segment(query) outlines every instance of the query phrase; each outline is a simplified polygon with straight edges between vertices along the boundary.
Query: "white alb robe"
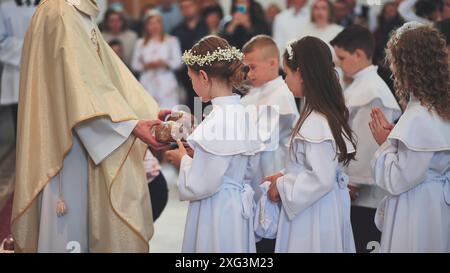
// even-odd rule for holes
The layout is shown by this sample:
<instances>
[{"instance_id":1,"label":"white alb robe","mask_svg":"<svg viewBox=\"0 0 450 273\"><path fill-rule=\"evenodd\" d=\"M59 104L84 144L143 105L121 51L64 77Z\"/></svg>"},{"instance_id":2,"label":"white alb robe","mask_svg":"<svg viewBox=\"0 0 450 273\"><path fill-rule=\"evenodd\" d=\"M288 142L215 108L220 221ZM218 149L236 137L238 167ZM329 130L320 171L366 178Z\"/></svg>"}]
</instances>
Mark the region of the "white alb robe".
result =
<instances>
[{"instance_id":1,"label":"white alb robe","mask_svg":"<svg viewBox=\"0 0 450 273\"><path fill-rule=\"evenodd\" d=\"M355 248L352 229L350 221L350 198L347 186L348 178L343 171L336 156L336 145L327 121L324 116L313 111L305 120L299 133L294 139L291 153L283 176L279 178L276 183L280 195L282 207L278 226L275 252L355 252ZM349 153L354 152L353 146L347 141L347 149Z\"/></svg>"},{"instance_id":2,"label":"white alb robe","mask_svg":"<svg viewBox=\"0 0 450 273\"><path fill-rule=\"evenodd\" d=\"M450 252L450 122L444 120L438 116L434 110L430 112L417 100L413 98L409 103L404 113L386 141L380 147L376 153L372 165L375 183L389 193L378 208L375 221L382 234L380 252Z\"/></svg>"},{"instance_id":3,"label":"white alb robe","mask_svg":"<svg viewBox=\"0 0 450 273\"><path fill-rule=\"evenodd\" d=\"M212 99L213 110L188 138L188 143L195 151L193 159L186 155L182 158L178 183L180 199L190 201L184 235L182 252L236 252L241 253L256 252L253 222L254 207L253 192L250 183L254 172L251 155L262 148L258 141L250 141L246 138L240 138L248 125L244 118L244 108L240 103L240 96L227 96ZM223 129L223 134L229 134L240 137L221 140L214 138L209 138L208 133L219 130ZM233 122L232 116L238 117Z\"/></svg>"},{"instance_id":4,"label":"white alb robe","mask_svg":"<svg viewBox=\"0 0 450 273\"><path fill-rule=\"evenodd\" d=\"M269 82L258 88L252 88L248 94L241 99L242 104L247 107L256 106L260 111L258 129L265 143L266 150L255 156L259 157L259 179L254 179L254 183L252 186L255 192L256 202L262 194L259 184L262 178L271 175L284 168L287 158L289 141L292 131L299 116L299 112L295 102L295 99L281 76L277 78ZM272 106L277 107L269 110Z\"/></svg>"},{"instance_id":5,"label":"white alb robe","mask_svg":"<svg viewBox=\"0 0 450 273\"><path fill-rule=\"evenodd\" d=\"M116 149L127 140L138 121L129 121L114 123L108 118L97 118L85 122L74 128L72 140L73 144L72 148L65 158L62 171L50 181L39 196L40 204L40 224L39 229L38 252L89 252L88 231L88 159L98 165ZM60 196L59 185L60 174L62 178L62 186L61 191L68 209L66 214L60 218L56 214L56 205ZM94 19L80 12L80 15L84 20L89 38L94 27Z\"/></svg>"},{"instance_id":6,"label":"white alb robe","mask_svg":"<svg viewBox=\"0 0 450 273\"><path fill-rule=\"evenodd\" d=\"M0 105L18 104L19 94L20 66L23 41L33 14L36 8L34 5L26 6L28 5L19 6L13 1L3 1L0 5L0 61L3 65L3 71L1 77Z\"/></svg>"},{"instance_id":7,"label":"white alb robe","mask_svg":"<svg viewBox=\"0 0 450 273\"><path fill-rule=\"evenodd\" d=\"M350 113L349 124L357 138L356 161L352 161L346 169L350 181L350 185L358 187L359 196L353 203L354 205L372 208L376 208L381 200L385 195L385 192L375 186L372 177L370 163L373 156L378 148L378 145L373 138L368 124L371 119L370 113L374 107L379 107L386 117L388 121L392 123L399 118L401 114L401 110L395 98L387 85L377 73L377 66L371 65L354 75L352 84L347 87L344 92L345 100Z\"/></svg>"}]
</instances>

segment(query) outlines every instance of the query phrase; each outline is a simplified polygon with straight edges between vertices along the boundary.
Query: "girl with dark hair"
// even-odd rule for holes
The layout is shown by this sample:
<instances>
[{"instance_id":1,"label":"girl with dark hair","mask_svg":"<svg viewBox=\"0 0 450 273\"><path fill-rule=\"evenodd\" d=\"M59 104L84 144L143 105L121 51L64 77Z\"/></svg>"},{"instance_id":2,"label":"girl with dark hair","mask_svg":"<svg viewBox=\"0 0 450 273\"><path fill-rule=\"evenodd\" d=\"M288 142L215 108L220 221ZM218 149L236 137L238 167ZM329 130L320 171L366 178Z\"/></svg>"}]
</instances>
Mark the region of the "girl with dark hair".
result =
<instances>
[{"instance_id":1,"label":"girl with dark hair","mask_svg":"<svg viewBox=\"0 0 450 273\"><path fill-rule=\"evenodd\" d=\"M230 44L238 48L242 48L245 43L258 34L265 34L270 35L270 29L268 24L266 21L264 11L260 4L253 0L233 0L231 7L231 17L228 22L225 23L222 36L230 42Z\"/></svg>"},{"instance_id":2,"label":"girl with dark hair","mask_svg":"<svg viewBox=\"0 0 450 273\"><path fill-rule=\"evenodd\" d=\"M354 159L355 147L355 141L353 133L348 124L349 112L345 105L344 98L333 63L331 51L326 43L317 38L308 36L289 45L283 57L286 76L286 82L295 97L303 97L305 101L305 106L291 136L290 144L290 152L286 168L282 171L263 180L272 182L268 192L269 199L275 202L281 201L282 208L279 221L276 242L276 252L354 252L355 248L350 220L350 197L347 188L348 178L341 168Z\"/></svg>"}]
</instances>

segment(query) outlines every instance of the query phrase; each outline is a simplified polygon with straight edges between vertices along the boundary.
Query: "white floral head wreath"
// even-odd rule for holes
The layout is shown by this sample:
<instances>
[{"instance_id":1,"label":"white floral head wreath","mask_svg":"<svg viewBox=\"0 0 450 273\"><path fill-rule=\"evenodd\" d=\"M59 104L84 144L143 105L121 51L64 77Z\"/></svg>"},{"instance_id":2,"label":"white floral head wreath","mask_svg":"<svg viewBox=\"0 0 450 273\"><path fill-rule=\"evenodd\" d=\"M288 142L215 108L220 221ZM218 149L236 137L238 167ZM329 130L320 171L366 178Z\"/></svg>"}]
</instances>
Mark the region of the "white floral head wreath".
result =
<instances>
[{"instance_id":1,"label":"white floral head wreath","mask_svg":"<svg viewBox=\"0 0 450 273\"><path fill-rule=\"evenodd\" d=\"M404 24L396 30L393 36L393 42L394 44L398 43L398 42L403 34L411 30L416 29L420 27L425 26L424 24L418 22L412 21L413 22L408 22Z\"/></svg>"},{"instance_id":2,"label":"white floral head wreath","mask_svg":"<svg viewBox=\"0 0 450 273\"><path fill-rule=\"evenodd\" d=\"M291 62L294 58L294 54L293 47L292 47L295 41L291 41L290 43L289 41L286 47L286 50L288 54L288 58Z\"/></svg>"},{"instance_id":3,"label":"white floral head wreath","mask_svg":"<svg viewBox=\"0 0 450 273\"><path fill-rule=\"evenodd\" d=\"M230 62L234 60L242 60L244 55L240 50L234 47L230 48L222 48L218 47L216 50L211 53L208 51L206 55L196 55L196 53L191 50L185 51L182 57L184 63L190 66L197 65L201 67L205 65L211 65L215 61L225 61Z\"/></svg>"}]
</instances>

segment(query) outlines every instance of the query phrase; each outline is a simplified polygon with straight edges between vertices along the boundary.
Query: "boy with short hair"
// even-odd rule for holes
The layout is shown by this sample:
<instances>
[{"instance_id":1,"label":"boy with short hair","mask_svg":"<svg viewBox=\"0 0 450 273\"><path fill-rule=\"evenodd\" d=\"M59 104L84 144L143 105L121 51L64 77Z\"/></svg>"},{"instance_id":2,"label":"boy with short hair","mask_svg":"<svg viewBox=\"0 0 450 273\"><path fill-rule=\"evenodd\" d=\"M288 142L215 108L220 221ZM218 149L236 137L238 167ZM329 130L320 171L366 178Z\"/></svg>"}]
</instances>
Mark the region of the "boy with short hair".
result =
<instances>
[{"instance_id":1,"label":"boy with short hair","mask_svg":"<svg viewBox=\"0 0 450 273\"><path fill-rule=\"evenodd\" d=\"M387 85L377 73L377 66L371 64L375 46L374 38L368 29L357 25L351 25L338 34L330 43L334 47L339 64L345 75L354 81L344 89L344 95L350 114L349 123L357 138L356 161L351 161L346 171L349 176L349 182L350 194L353 202L352 211L352 222L357 252L367 252L367 244L371 241L379 241L380 235L374 224L374 216L378 204L385 195L384 191L374 185L370 167L370 163L378 147L377 143L373 139L368 124L371 120L370 111L378 106L392 124L401 114L400 108L395 98Z\"/></svg>"},{"instance_id":2,"label":"boy with short hair","mask_svg":"<svg viewBox=\"0 0 450 273\"><path fill-rule=\"evenodd\" d=\"M252 86L248 94L241 99L243 105L248 106L254 105L258 108L260 115L258 130L265 130L267 139L265 139L266 149L259 154L259 167L258 167L260 178L253 180L261 182L263 178L273 174L283 168L288 154L288 148L289 138L297 120L299 115L294 97L281 76L279 76L279 51L277 45L271 37L266 35L259 35L254 37L243 46L244 59L244 63L249 66L249 70L248 77ZM274 241L264 240L257 244L257 252L274 252ZM252 185L255 192L255 198L257 202L262 194L259 183ZM266 109L268 115L260 114L265 112ZM271 127L264 127L269 124Z\"/></svg>"}]
</instances>

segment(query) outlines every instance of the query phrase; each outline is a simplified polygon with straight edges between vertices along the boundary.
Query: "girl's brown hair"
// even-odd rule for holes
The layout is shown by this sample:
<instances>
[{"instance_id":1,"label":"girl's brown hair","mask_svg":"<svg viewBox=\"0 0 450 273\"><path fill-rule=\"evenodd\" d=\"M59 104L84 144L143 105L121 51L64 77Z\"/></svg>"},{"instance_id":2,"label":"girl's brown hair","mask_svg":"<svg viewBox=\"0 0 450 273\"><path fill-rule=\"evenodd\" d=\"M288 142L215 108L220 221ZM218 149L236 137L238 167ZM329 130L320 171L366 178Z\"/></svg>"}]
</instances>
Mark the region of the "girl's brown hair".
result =
<instances>
[{"instance_id":1,"label":"girl's brown hair","mask_svg":"<svg viewBox=\"0 0 450 273\"><path fill-rule=\"evenodd\" d=\"M201 70L205 71L209 77L215 78L226 82L234 88L240 91L245 91L247 79L248 68L240 59L236 59L229 61L214 61L210 64L200 66L197 64L187 66L197 73ZM191 48L191 52L195 55L199 55L204 56L209 53L212 53L219 48L222 49L231 49L231 47L226 40L214 35L210 35L203 38Z\"/></svg>"},{"instance_id":2,"label":"girl's brown hair","mask_svg":"<svg viewBox=\"0 0 450 273\"><path fill-rule=\"evenodd\" d=\"M320 1L325 1L328 7L329 12L328 23L332 24L334 22L335 18L335 14L334 7L333 3L329 0L316 0L312 6L311 10L310 21L314 23L315 21L313 15L313 9L314 9L316 4Z\"/></svg>"},{"instance_id":3,"label":"girl's brown hair","mask_svg":"<svg viewBox=\"0 0 450 273\"><path fill-rule=\"evenodd\" d=\"M393 70L394 82L396 93L403 106L409 99L411 94L430 110L434 108L438 115L450 122L450 94L449 85L450 79L449 58L445 40L438 31L430 26L421 26L414 29L407 30L399 36L394 32L388 43L386 52L387 60L391 63Z\"/></svg>"},{"instance_id":4,"label":"girl's brown hair","mask_svg":"<svg viewBox=\"0 0 450 273\"><path fill-rule=\"evenodd\" d=\"M151 37L153 34L148 32L147 28L149 23L151 19L156 18L159 20L162 28L162 32L159 38L161 40L159 41L164 41L166 35L164 31L164 27L161 15L160 14L160 13L155 10L149 10L145 16L144 22L143 26L144 46L147 45L151 38Z\"/></svg>"},{"instance_id":5,"label":"girl's brown hair","mask_svg":"<svg viewBox=\"0 0 450 273\"><path fill-rule=\"evenodd\" d=\"M328 45L319 39L314 37L307 36L291 44L292 52L292 58L287 51L284 54L284 60L286 65L293 71L299 70L304 82L304 88L305 106L292 134L291 141L291 148L295 136L298 135L303 123L313 110L322 114L326 117L337 146L337 156L339 161L348 166L350 160L355 160L355 153L348 153L345 138L356 148L356 141L354 138L353 133L348 123L349 117L349 112L345 104L342 89L339 83L337 73L334 68L334 64L332 60L332 55Z\"/></svg>"}]
</instances>

